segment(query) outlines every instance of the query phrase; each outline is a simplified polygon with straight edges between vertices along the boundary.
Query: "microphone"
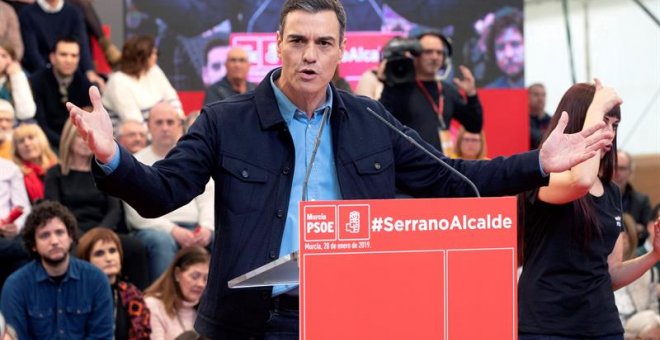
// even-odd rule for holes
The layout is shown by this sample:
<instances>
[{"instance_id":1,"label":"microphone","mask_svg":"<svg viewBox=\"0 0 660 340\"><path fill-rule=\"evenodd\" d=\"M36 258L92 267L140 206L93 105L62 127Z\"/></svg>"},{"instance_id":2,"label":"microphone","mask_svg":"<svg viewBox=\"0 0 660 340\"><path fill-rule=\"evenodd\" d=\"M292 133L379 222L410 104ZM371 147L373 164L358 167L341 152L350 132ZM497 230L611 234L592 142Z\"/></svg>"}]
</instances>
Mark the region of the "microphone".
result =
<instances>
[{"instance_id":1,"label":"microphone","mask_svg":"<svg viewBox=\"0 0 660 340\"><path fill-rule=\"evenodd\" d=\"M366 110L372 115L382 122L392 130L404 138L413 145L417 148L422 151L426 154L431 157L451 172L459 177L463 180L468 183L475 193L476 197L481 197L479 192L475 184L471 180L461 173L446 163L441 159L435 155L426 148L420 144L413 138L402 131L370 108L366 106Z\"/></svg>"}]
</instances>

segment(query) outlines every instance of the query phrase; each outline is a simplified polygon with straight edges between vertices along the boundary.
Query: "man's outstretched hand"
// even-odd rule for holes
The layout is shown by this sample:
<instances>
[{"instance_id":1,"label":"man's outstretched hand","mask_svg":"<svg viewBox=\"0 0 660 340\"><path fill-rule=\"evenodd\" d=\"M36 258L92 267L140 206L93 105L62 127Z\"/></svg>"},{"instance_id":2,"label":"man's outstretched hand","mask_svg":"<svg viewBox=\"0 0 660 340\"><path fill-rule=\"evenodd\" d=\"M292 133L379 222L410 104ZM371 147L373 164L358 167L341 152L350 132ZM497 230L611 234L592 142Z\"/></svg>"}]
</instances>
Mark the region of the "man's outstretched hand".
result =
<instances>
[{"instance_id":1,"label":"man's outstretched hand","mask_svg":"<svg viewBox=\"0 0 660 340\"><path fill-rule=\"evenodd\" d=\"M564 131L569 120L567 112L562 112L560 119L556 127L551 133L543 144L540 150L540 157L541 165L545 173L558 172L562 172L568 170L574 166L591 158L596 155L597 151L610 144L614 136L613 132L602 129L606 126L604 122L600 122L577 133L571 134L565 134Z\"/></svg>"},{"instance_id":2,"label":"man's outstretched hand","mask_svg":"<svg viewBox=\"0 0 660 340\"><path fill-rule=\"evenodd\" d=\"M96 157L102 163L108 163L114 155L115 151L115 143L113 139L113 127L109 116L102 104L101 96L97 87L91 86L89 90L89 95L93 108L93 112L88 112L69 102L66 105L73 123L81 136L85 141Z\"/></svg>"}]
</instances>

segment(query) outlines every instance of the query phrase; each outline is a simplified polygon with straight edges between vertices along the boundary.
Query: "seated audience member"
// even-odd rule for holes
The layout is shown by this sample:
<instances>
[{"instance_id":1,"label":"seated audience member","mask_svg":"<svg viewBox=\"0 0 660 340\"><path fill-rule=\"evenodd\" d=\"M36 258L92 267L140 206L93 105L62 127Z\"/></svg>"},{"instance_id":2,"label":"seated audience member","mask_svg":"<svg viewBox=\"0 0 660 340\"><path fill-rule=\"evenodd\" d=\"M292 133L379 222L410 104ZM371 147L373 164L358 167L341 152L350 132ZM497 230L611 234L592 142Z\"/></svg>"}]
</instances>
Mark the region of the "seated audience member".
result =
<instances>
[{"instance_id":1,"label":"seated audience member","mask_svg":"<svg viewBox=\"0 0 660 340\"><path fill-rule=\"evenodd\" d=\"M90 38L95 38L103 51L105 58L112 67L118 64L121 58L121 52L109 39L102 27L101 19L99 17L94 7L94 0L65 0L70 4L78 8L83 15L87 33Z\"/></svg>"},{"instance_id":2,"label":"seated audience member","mask_svg":"<svg viewBox=\"0 0 660 340\"><path fill-rule=\"evenodd\" d=\"M114 339L142 339L146 340L150 339L151 329L150 312L146 306L142 292L136 286L129 282L121 280L122 263L124 255L119 236L109 229L96 227L90 230L80 238L76 251L76 257L89 262L99 268L107 275L113 295L114 319Z\"/></svg>"},{"instance_id":3,"label":"seated audience member","mask_svg":"<svg viewBox=\"0 0 660 340\"><path fill-rule=\"evenodd\" d=\"M622 197L622 201L623 211L632 215L636 223L637 233L639 238L639 242L643 243L648 236L646 230L646 226L651 217L651 205L649 197L643 193L636 190L632 186L630 182L634 175L635 165L632 157L627 151L619 150L618 155L618 160L613 179L614 183L618 186Z\"/></svg>"},{"instance_id":4,"label":"seated audience member","mask_svg":"<svg viewBox=\"0 0 660 340\"><path fill-rule=\"evenodd\" d=\"M161 69L157 64L158 52L153 38L149 36L134 36L124 43L119 71L113 72L110 76L105 90L102 97L103 104L109 111L115 127L121 122L128 120L143 122L148 119L149 111L153 106L160 102L169 102L183 118L182 105L176 92Z\"/></svg>"},{"instance_id":5,"label":"seated audience member","mask_svg":"<svg viewBox=\"0 0 660 340\"><path fill-rule=\"evenodd\" d=\"M56 150L58 149L61 132L69 115L65 105L66 101L79 102L83 106L91 105L88 95L88 90L91 85L79 69L79 65L81 46L74 38L61 38L56 41L49 56L51 67L43 69L33 74L29 78L37 108L35 118L46 134L51 145Z\"/></svg>"},{"instance_id":6,"label":"seated audience member","mask_svg":"<svg viewBox=\"0 0 660 340\"><path fill-rule=\"evenodd\" d=\"M648 252L653 250L654 234L654 224L656 220L660 220L660 203L651 210L650 218L646 225L646 232L648 236L642 245L637 248L637 256L642 256ZM656 271L660 274L660 262L656 262L655 267ZM660 285L659 283L656 289L659 299L660 297Z\"/></svg>"},{"instance_id":7,"label":"seated audience member","mask_svg":"<svg viewBox=\"0 0 660 340\"><path fill-rule=\"evenodd\" d=\"M14 49L6 43L0 42L0 98L11 103L15 110L15 117L19 120L26 120L35 117L36 107L26 74L22 69Z\"/></svg>"},{"instance_id":8,"label":"seated audience member","mask_svg":"<svg viewBox=\"0 0 660 340\"><path fill-rule=\"evenodd\" d=\"M355 94L360 95L366 96L375 100L378 100L383 90L383 81L380 79L384 79L384 71L386 63L385 59L381 61L378 66L373 68L366 71L362 74L355 90Z\"/></svg>"},{"instance_id":9,"label":"seated audience member","mask_svg":"<svg viewBox=\"0 0 660 340\"><path fill-rule=\"evenodd\" d=\"M631 316L641 311L648 310L658 311L658 299L656 295L656 287L658 283L658 272L653 266L639 278L626 286L614 292L615 300L621 321L624 326ZM635 222L632 216L628 214L623 214L624 233L622 233L623 249L623 258L625 262L636 257L637 241Z\"/></svg>"},{"instance_id":10,"label":"seated audience member","mask_svg":"<svg viewBox=\"0 0 660 340\"><path fill-rule=\"evenodd\" d=\"M22 235L24 246L33 255L33 260L15 272L7 279L0 298L0 310L5 315L7 322L15 328L19 339L50 339L54 338L71 339L113 339L113 320L112 297L107 277L96 267L70 255L71 246L76 242L77 227L75 217L61 204L50 200L35 206L26 220Z\"/></svg>"},{"instance_id":11,"label":"seated audience member","mask_svg":"<svg viewBox=\"0 0 660 340\"><path fill-rule=\"evenodd\" d=\"M126 219L129 227L136 231L135 235L140 239L147 249L150 268L149 272L150 282L160 276L171 262L178 249L194 245L205 247L210 246L213 238L214 222L214 183L210 180L204 192L184 206L158 218L145 218L141 216L131 207L125 204ZM143 163L150 165L164 158L168 151L172 149L183 133L182 119L178 115L177 109L166 103L161 103L152 108L148 123L148 129L152 139L152 144L136 154L136 158Z\"/></svg>"},{"instance_id":12,"label":"seated audience member","mask_svg":"<svg viewBox=\"0 0 660 340\"><path fill-rule=\"evenodd\" d=\"M483 131L479 133L472 133L467 131L461 127L458 133L454 153L454 158L458 158L470 160L475 160L488 159L487 157L485 137Z\"/></svg>"},{"instance_id":13,"label":"seated audience member","mask_svg":"<svg viewBox=\"0 0 660 340\"><path fill-rule=\"evenodd\" d=\"M23 173L25 186L30 200L32 204L44 198L44 178L46 173L50 168L58 163L57 157L51 148L44 132L37 124L22 124L13 130L13 160L21 169Z\"/></svg>"},{"instance_id":14,"label":"seated audience member","mask_svg":"<svg viewBox=\"0 0 660 340\"><path fill-rule=\"evenodd\" d=\"M24 48L23 40L22 40L18 18L15 10L11 6L4 2L0 1L0 23L3 23L0 26L0 45L5 45L10 46L15 53L15 60L19 61L23 58Z\"/></svg>"},{"instance_id":15,"label":"seated audience member","mask_svg":"<svg viewBox=\"0 0 660 340\"><path fill-rule=\"evenodd\" d=\"M545 111L546 95L546 91L544 85L540 83L536 83L528 86L528 101L530 125L530 150L537 149L550 124L551 119L552 117Z\"/></svg>"},{"instance_id":16,"label":"seated audience member","mask_svg":"<svg viewBox=\"0 0 660 340\"><path fill-rule=\"evenodd\" d=\"M8 101L0 99L0 158L8 159L12 159L12 136L14 121L14 110L12 105Z\"/></svg>"},{"instance_id":17,"label":"seated audience member","mask_svg":"<svg viewBox=\"0 0 660 340\"><path fill-rule=\"evenodd\" d=\"M25 187L21 170L12 161L0 158L0 264L0 291L7 277L13 272L29 260L29 256L23 247L19 235L27 216L31 210L29 201ZM22 208L22 214L12 221L9 218L13 210Z\"/></svg>"},{"instance_id":18,"label":"seated audience member","mask_svg":"<svg viewBox=\"0 0 660 340\"><path fill-rule=\"evenodd\" d=\"M226 75L220 80L214 83L207 88L205 95L204 104L208 104L217 101L225 99L234 95L241 94L255 89L257 84L248 81L248 77L250 66L247 52L243 48L235 47L229 50L225 63L226 67Z\"/></svg>"},{"instance_id":19,"label":"seated audience member","mask_svg":"<svg viewBox=\"0 0 660 340\"><path fill-rule=\"evenodd\" d=\"M73 213L77 220L80 236L94 227L99 226L117 230L119 224L123 224L123 214L121 208L121 201L99 190L95 185L91 171L91 164L92 154L88 147L69 120L65 125L62 134L60 156L60 163L47 171L45 178L45 198L57 201L64 205ZM131 259L124 267L128 270L124 273L137 285L145 288L149 283L146 273L148 269L146 250L140 241L130 235L121 235L122 246L127 252L127 258Z\"/></svg>"},{"instance_id":20,"label":"seated audience member","mask_svg":"<svg viewBox=\"0 0 660 340\"><path fill-rule=\"evenodd\" d=\"M625 331L624 336L625 340L660 340L660 316L657 311L646 310L633 315L624 326Z\"/></svg>"},{"instance_id":21,"label":"seated audience member","mask_svg":"<svg viewBox=\"0 0 660 340\"><path fill-rule=\"evenodd\" d=\"M197 315L196 308L207 283L210 258L210 254L203 248L195 246L182 249L177 253L172 262L156 282L145 291L145 302L151 313L152 339L173 340L182 333L192 331Z\"/></svg>"},{"instance_id":22,"label":"seated audience member","mask_svg":"<svg viewBox=\"0 0 660 340\"><path fill-rule=\"evenodd\" d=\"M88 81L97 84L103 89L105 82L94 70L88 36L86 32L83 16L79 9L67 3L63 0L40 0L28 5L18 13L22 37L25 44L25 53L23 64L29 73L34 73L47 68L49 60L49 55L60 37L70 37L79 42L79 50L80 68Z\"/></svg>"},{"instance_id":23,"label":"seated audience member","mask_svg":"<svg viewBox=\"0 0 660 340\"><path fill-rule=\"evenodd\" d=\"M116 139L119 144L133 154L143 149L147 146L147 130L144 123L134 120L127 120L120 123L118 127Z\"/></svg>"}]
</instances>

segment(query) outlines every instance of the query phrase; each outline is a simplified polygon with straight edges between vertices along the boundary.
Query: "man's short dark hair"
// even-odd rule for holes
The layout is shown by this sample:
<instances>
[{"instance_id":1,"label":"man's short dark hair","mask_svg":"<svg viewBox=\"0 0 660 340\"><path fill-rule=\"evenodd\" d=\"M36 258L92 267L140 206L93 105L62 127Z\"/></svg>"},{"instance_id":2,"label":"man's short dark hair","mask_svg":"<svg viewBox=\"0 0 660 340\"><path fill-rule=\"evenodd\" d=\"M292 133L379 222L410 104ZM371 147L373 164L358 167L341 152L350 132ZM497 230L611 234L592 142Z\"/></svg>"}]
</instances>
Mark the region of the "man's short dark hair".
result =
<instances>
[{"instance_id":1,"label":"man's short dark hair","mask_svg":"<svg viewBox=\"0 0 660 340\"><path fill-rule=\"evenodd\" d=\"M281 35L283 33L286 16L291 12L298 10L304 11L308 13L317 13L326 10L334 11L340 24L339 45L343 42L346 28L347 20L346 14L343 5L337 0L287 0L283 6L280 14L279 31Z\"/></svg>"},{"instance_id":2,"label":"man's short dark hair","mask_svg":"<svg viewBox=\"0 0 660 340\"><path fill-rule=\"evenodd\" d=\"M78 45L79 49L82 48L78 39L72 36L67 36L65 37L57 38L51 47L51 53L55 53L59 44L62 43L72 43Z\"/></svg>"},{"instance_id":3,"label":"man's short dark hair","mask_svg":"<svg viewBox=\"0 0 660 340\"><path fill-rule=\"evenodd\" d=\"M44 201L34 206L32 212L28 215L21 233L25 249L35 258L39 258L40 256L34 249L36 245L35 237L37 229L41 228L49 221L54 218L58 218L63 222L66 227L68 235L73 239L72 247L74 246L77 240L77 223L76 219L69 209L60 203L55 201Z\"/></svg>"}]
</instances>

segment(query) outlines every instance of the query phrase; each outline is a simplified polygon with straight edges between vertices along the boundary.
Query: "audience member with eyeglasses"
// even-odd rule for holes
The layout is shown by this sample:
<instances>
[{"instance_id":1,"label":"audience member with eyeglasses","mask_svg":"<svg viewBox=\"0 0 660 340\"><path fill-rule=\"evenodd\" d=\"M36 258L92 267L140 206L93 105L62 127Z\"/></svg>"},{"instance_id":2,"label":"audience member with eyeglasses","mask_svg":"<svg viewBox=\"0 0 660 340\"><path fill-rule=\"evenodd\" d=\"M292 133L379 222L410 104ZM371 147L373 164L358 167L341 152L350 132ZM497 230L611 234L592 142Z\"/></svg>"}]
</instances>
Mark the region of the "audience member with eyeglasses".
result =
<instances>
[{"instance_id":1,"label":"audience member with eyeglasses","mask_svg":"<svg viewBox=\"0 0 660 340\"><path fill-rule=\"evenodd\" d=\"M225 63L226 75L206 89L204 104L207 104L227 98L237 94L241 94L256 88L256 84L248 81L248 77L250 66L247 51L239 47L232 47L227 53ZM221 63L218 60L214 61L210 60L211 55L209 53L209 61L214 68L215 63Z\"/></svg>"}]
</instances>

